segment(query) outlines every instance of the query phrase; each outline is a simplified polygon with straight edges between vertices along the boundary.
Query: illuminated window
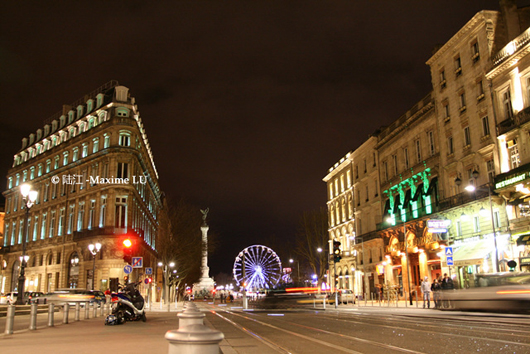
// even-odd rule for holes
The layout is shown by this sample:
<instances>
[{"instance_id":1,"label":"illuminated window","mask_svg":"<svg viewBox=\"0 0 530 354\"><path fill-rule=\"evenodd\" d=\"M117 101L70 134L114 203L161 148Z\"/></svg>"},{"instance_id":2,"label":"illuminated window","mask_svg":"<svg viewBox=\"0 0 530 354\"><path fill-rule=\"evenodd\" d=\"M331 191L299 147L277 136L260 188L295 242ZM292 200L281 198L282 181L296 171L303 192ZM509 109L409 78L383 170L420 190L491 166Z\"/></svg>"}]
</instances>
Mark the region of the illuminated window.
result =
<instances>
[{"instance_id":1,"label":"illuminated window","mask_svg":"<svg viewBox=\"0 0 530 354\"><path fill-rule=\"evenodd\" d=\"M55 231L55 223L56 213L57 212L53 211L51 212L51 216L49 228L49 236L51 239L54 235Z\"/></svg>"},{"instance_id":2,"label":"illuminated window","mask_svg":"<svg viewBox=\"0 0 530 354\"><path fill-rule=\"evenodd\" d=\"M120 132L119 135L119 145L127 147L130 146L130 133L128 132Z\"/></svg>"},{"instance_id":3,"label":"illuminated window","mask_svg":"<svg viewBox=\"0 0 530 354\"><path fill-rule=\"evenodd\" d=\"M479 216L474 216L473 219L473 224L474 232L477 233L481 231L480 228L480 221Z\"/></svg>"},{"instance_id":4,"label":"illuminated window","mask_svg":"<svg viewBox=\"0 0 530 354\"><path fill-rule=\"evenodd\" d=\"M433 131L430 131L426 134L428 134L429 146L429 150L430 156L432 156L434 155L436 151L435 150L434 133Z\"/></svg>"},{"instance_id":5,"label":"illuminated window","mask_svg":"<svg viewBox=\"0 0 530 354\"><path fill-rule=\"evenodd\" d=\"M87 143L83 143L82 148L82 156L83 158L87 156L88 154L88 145Z\"/></svg>"},{"instance_id":6,"label":"illuminated window","mask_svg":"<svg viewBox=\"0 0 530 354\"><path fill-rule=\"evenodd\" d=\"M106 204L107 200L106 196L102 196L101 198L100 213L100 227L104 227L105 226L106 218Z\"/></svg>"},{"instance_id":7,"label":"illuminated window","mask_svg":"<svg viewBox=\"0 0 530 354\"><path fill-rule=\"evenodd\" d=\"M459 95L460 107L460 112L464 112L467 109L466 104L465 92L461 91Z\"/></svg>"},{"instance_id":8,"label":"illuminated window","mask_svg":"<svg viewBox=\"0 0 530 354\"><path fill-rule=\"evenodd\" d=\"M480 101L484 99L485 95L483 86L483 82L482 80L478 80L476 84L477 98L478 101Z\"/></svg>"},{"instance_id":9,"label":"illuminated window","mask_svg":"<svg viewBox=\"0 0 530 354\"><path fill-rule=\"evenodd\" d=\"M495 175L495 170L494 163L493 159L489 159L491 160L486 161L487 171L488 175L489 183L493 183Z\"/></svg>"},{"instance_id":10,"label":"illuminated window","mask_svg":"<svg viewBox=\"0 0 530 354\"><path fill-rule=\"evenodd\" d=\"M450 120L450 115L449 102L447 101L443 103L442 102L443 107L444 117L444 121L446 122Z\"/></svg>"},{"instance_id":11,"label":"illuminated window","mask_svg":"<svg viewBox=\"0 0 530 354\"><path fill-rule=\"evenodd\" d=\"M489 124L488 116L483 116L481 120L482 122L482 126L483 132L482 130L483 137L486 137L490 135L490 131Z\"/></svg>"},{"instance_id":12,"label":"illuminated window","mask_svg":"<svg viewBox=\"0 0 530 354\"><path fill-rule=\"evenodd\" d=\"M462 69L461 60L460 56L456 56L454 60L455 69L455 73L457 77L461 75L462 73Z\"/></svg>"},{"instance_id":13,"label":"illuminated window","mask_svg":"<svg viewBox=\"0 0 530 354\"><path fill-rule=\"evenodd\" d=\"M410 166L409 165L409 157L408 148L404 148L403 153L404 153L404 157L405 167L407 170Z\"/></svg>"},{"instance_id":14,"label":"illuminated window","mask_svg":"<svg viewBox=\"0 0 530 354\"><path fill-rule=\"evenodd\" d=\"M78 156L79 152L77 147L76 146L73 150L72 162L76 162L78 160ZM65 164L68 162L64 163Z\"/></svg>"},{"instance_id":15,"label":"illuminated window","mask_svg":"<svg viewBox=\"0 0 530 354\"><path fill-rule=\"evenodd\" d=\"M443 69L441 70L440 71L440 83L441 89L444 89L446 87L446 83L445 70Z\"/></svg>"},{"instance_id":16,"label":"illuminated window","mask_svg":"<svg viewBox=\"0 0 530 354\"><path fill-rule=\"evenodd\" d=\"M98 152L99 148L99 138L94 138L93 141L93 152L91 153L95 153Z\"/></svg>"},{"instance_id":17,"label":"illuminated window","mask_svg":"<svg viewBox=\"0 0 530 354\"><path fill-rule=\"evenodd\" d=\"M501 93L502 101L502 105L505 119L511 119L513 116L513 111L511 99L510 88L508 87L505 91Z\"/></svg>"},{"instance_id":18,"label":"illuminated window","mask_svg":"<svg viewBox=\"0 0 530 354\"><path fill-rule=\"evenodd\" d=\"M471 52L472 56L471 58L473 62L474 63L475 63L480 60L480 56L479 47L478 41L474 41L471 46Z\"/></svg>"},{"instance_id":19,"label":"illuminated window","mask_svg":"<svg viewBox=\"0 0 530 354\"><path fill-rule=\"evenodd\" d=\"M125 196L119 196L121 197L116 197L116 202L115 223L115 227L118 228L126 228L127 226L127 197Z\"/></svg>"},{"instance_id":20,"label":"illuminated window","mask_svg":"<svg viewBox=\"0 0 530 354\"><path fill-rule=\"evenodd\" d=\"M469 126L468 126L464 128L464 147L470 146L471 144L471 139L470 130Z\"/></svg>"},{"instance_id":21,"label":"illuminated window","mask_svg":"<svg viewBox=\"0 0 530 354\"><path fill-rule=\"evenodd\" d=\"M520 162L520 158L518 148L517 141L518 140L514 139L507 142L507 147L509 152L511 167L513 169L519 167L521 163Z\"/></svg>"},{"instance_id":22,"label":"illuminated window","mask_svg":"<svg viewBox=\"0 0 530 354\"><path fill-rule=\"evenodd\" d=\"M110 135L106 134L104 136L104 148L108 148L110 145Z\"/></svg>"},{"instance_id":23,"label":"illuminated window","mask_svg":"<svg viewBox=\"0 0 530 354\"><path fill-rule=\"evenodd\" d=\"M58 228L57 232L58 236L62 236L63 234L64 223L65 215L65 209L64 207L60 209L58 224Z\"/></svg>"},{"instance_id":24,"label":"illuminated window","mask_svg":"<svg viewBox=\"0 0 530 354\"><path fill-rule=\"evenodd\" d=\"M68 221L67 230L67 234L72 234L74 225L74 213L75 205L73 204L72 203L69 207Z\"/></svg>"},{"instance_id":25,"label":"illuminated window","mask_svg":"<svg viewBox=\"0 0 530 354\"><path fill-rule=\"evenodd\" d=\"M84 224L84 220L85 204L86 203L82 202L80 203L79 204L78 212L77 225L77 231L81 231L83 228Z\"/></svg>"},{"instance_id":26,"label":"illuminated window","mask_svg":"<svg viewBox=\"0 0 530 354\"><path fill-rule=\"evenodd\" d=\"M416 153L417 161L415 162L420 163L422 161L421 144L420 138L415 141Z\"/></svg>"}]
</instances>

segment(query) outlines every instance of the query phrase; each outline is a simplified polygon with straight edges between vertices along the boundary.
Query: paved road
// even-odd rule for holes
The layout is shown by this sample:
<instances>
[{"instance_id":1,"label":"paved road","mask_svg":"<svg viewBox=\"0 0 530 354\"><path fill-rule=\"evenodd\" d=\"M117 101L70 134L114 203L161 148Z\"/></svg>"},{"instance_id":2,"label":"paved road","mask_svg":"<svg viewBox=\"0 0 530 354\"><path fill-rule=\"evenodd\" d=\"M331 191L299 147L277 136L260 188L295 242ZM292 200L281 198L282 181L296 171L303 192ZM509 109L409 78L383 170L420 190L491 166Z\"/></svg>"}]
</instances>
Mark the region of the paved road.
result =
<instances>
[{"instance_id":1,"label":"paved road","mask_svg":"<svg viewBox=\"0 0 530 354\"><path fill-rule=\"evenodd\" d=\"M487 353L530 353L530 316L481 314L475 313L444 312L411 308L366 307L342 306L337 310L331 308L317 310L245 311L236 307L216 305L200 302L199 306L206 313L205 324L222 332L226 338L220 344L223 354L316 353L338 352L349 353L468 353L474 352ZM176 310L169 311L149 312L147 323L135 322L119 326L104 326L102 317L62 324L62 313L57 313L56 327L39 326L37 330L17 329L13 335L0 334L0 349L6 353L93 353L104 351L168 353L168 343L164 337L166 331L179 328ZM4 320L0 319L1 331ZM22 316L17 320L22 323Z\"/></svg>"}]
</instances>

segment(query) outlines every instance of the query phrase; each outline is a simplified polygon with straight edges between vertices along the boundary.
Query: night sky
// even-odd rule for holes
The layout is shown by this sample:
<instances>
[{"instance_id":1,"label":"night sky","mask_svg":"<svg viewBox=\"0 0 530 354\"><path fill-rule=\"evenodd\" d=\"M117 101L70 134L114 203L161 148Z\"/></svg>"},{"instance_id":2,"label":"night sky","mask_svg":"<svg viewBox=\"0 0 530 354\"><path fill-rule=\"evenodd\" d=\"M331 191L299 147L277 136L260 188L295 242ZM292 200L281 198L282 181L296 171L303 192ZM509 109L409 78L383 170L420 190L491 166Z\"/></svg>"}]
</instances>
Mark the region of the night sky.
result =
<instances>
[{"instance_id":1,"label":"night sky","mask_svg":"<svg viewBox=\"0 0 530 354\"><path fill-rule=\"evenodd\" d=\"M498 1L441 0L437 1L352 1L155 1L11 1L3 3L0 18L0 180L5 187L5 176L24 137L42 127L45 120L69 104L112 79L129 88L139 107L159 172L161 189L173 199L183 198L203 209L210 207L209 219L210 231L217 234L222 245L209 259L210 275L230 271L235 257L245 246L263 243L272 235L285 240L293 239L301 213L326 206L326 187L322 180L329 168L349 151L355 149L376 129L395 120L431 90L429 69L425 64L435 46L446 42L481 9L498 10Z\"/></svg>"}]
</instances>

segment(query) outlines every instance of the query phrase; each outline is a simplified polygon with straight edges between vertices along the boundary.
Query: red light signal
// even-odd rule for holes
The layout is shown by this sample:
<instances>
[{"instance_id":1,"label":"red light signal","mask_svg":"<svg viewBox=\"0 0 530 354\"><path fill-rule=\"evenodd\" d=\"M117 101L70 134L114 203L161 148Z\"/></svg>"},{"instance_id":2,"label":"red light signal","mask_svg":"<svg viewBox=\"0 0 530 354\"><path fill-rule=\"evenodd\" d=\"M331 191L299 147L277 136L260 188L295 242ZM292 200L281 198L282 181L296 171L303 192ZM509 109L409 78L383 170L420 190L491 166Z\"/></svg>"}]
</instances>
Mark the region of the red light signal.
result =
<instances>
[{"instance_id":1,"label":"red light signal","mask_svg":"<svg viewBox=\"0 0 530 354\"><path fill-rule=\"evenodd\" d=\"M122 241L123 247L123 259L126 263L131 264L132 260L132 249L134 244L132 240L130 238L126 238Z\"/></svg>"},{"instance_id":2,"label":"red light signal","mask_svg":"<svg viewBox=\"0 0 530 354\"><path fill-rule=\"evenodd\" d=\"M128 249L131 248L133 243L132 242L129 238L126 238L123 242L124 247Z\"/></svg>"}]
</instances>

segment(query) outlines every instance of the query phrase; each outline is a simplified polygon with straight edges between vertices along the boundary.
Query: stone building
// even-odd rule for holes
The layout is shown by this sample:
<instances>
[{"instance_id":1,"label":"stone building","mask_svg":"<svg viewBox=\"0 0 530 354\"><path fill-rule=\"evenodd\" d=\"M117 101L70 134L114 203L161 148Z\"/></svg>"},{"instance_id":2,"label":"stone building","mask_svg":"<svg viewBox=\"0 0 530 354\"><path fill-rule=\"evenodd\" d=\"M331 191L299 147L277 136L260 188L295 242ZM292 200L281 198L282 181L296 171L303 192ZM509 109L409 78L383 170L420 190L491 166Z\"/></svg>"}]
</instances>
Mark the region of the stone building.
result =
<instances>
[{"instance_id":1,"label":"stone building","mask_svg":"<svg viewBox=\"0 0 530 354\"><path fill-rule=\"evenodd\" d=\"M161 207L161 193L152 153L137 105L128 88L111 81L72 104L48 120L43 127L23 139L21 148L14 156L13 165L7 175L7 188L4 194L6 201L4 238L1 255L6 265L1 292L16 291L26 216L19 186L28 182L38 193L37 201L29 211L26 254L29 258L26 268L26 291L50 292L58 288L85 288L106 289L124 277L124 258L122 240L127 237L134 241L132 256L143 257L143 266L156 267L157 216ZM87 246L98 242L102 245L101 251L95 255L95 274L93 274L94 259ZM133 272L132 277L140 275Z\"/></svg>"},{"instance_id":2,"label":"stone building","mask_svg":"<svg viewBox=\"0 0 530 354\"><path fill-rule=\"evenodd\" d=\"M530 133L530 28L528 28L508 43L493 57L493 68L485 75L490 81L496 116L497 140L499 152L499 163L500 173L494 178L494 188L504 200L506 204L507 220L511 237L511 249L513 258L519 265L518 270L530 271Z\"/></svg>"},{"instance_id":3,"label":"stone building","mask_svg":"<svg viewBox=\"0 0 530 354\"><path fill-rule=\"evenodd\" d=\"M330 239L340 239L351 234L344 220L337 224L336 208L341 196L332 194L333 187L344 169L353 176L353 198L354 212L353 225L355 242L346 242L343 251L350 256L337 265L339 269L357 269L364 281L354 282L353 289L358 294L370 294L377 283L397 288L400 294L416 291L424 275L430 280L444 273L451 273L457 287L475 286L475 274L509 270L508 261L517 259L521 270L530 270L530 166L530 152L528 148L530 117L528 110L530 103L530 31L530 7L517 7L514 0L500 0L501 11L480 11L429 58L433 91L388 127L383 127L366 142L375 139L372 150L354 150L332 168L324 180L327 184L330 215ZM377 157L375 172L366 181L379 181L379 198L371 199L362 178L357 179L355 172L371 154ZM377 258L377 247L384 247L384 258ZM446 247L452 248L453 259L446 257ZM373 200L371 212L363 203ZM338 283L346 288L350 283Z\"/></svg>"}]
</instances>

